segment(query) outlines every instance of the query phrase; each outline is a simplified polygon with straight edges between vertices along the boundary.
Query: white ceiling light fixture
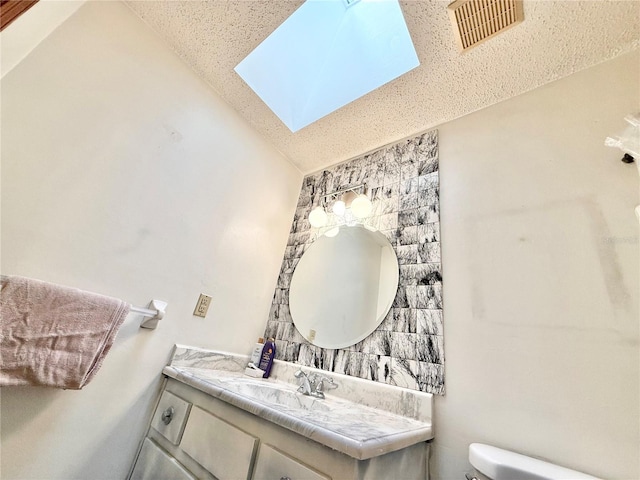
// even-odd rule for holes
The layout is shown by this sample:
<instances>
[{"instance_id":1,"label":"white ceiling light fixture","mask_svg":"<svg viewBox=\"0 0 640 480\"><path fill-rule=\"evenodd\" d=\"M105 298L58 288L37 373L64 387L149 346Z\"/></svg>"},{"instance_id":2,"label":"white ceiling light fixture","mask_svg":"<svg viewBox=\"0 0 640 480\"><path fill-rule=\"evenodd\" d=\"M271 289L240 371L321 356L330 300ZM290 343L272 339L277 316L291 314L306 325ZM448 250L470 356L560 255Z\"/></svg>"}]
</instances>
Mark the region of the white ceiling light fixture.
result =
<instances>
[{"instance_id":1,"label":"white ceiling light fixture","mask_svg":"<svg viewBox=\"0 0 640 480\"><path fill-rule=\"evenodd\" d=\"M418 58L397 0L308 0L243 60L234 69L291 131L295 132L420 65Z\"/></svg>"}]
</instances>

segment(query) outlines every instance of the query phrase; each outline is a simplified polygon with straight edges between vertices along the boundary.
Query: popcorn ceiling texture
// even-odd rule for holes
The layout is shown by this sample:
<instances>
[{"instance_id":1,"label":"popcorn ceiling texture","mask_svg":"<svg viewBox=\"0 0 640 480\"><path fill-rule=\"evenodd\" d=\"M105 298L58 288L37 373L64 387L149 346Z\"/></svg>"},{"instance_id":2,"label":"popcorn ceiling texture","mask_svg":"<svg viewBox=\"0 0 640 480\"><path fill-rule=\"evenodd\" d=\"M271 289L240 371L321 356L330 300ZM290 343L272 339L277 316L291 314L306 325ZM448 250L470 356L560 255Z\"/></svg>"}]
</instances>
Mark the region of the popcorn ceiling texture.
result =
<instances>
[{"instance_id":1,"label":"popcorn ceiling texture","mask_svg":"<svg viewBox=\"0 0 640 480\"><path fill-rule=\"evenodd\" d=\"M278 359L348 375L436 394L444 394L444 357L441 258L440 249L438 135L434 130L304 178L264 336L276 338L276 355ZM363 184L367 185L374 207L372 216L365 222L385 234L394 248L399 264L399 286L390 312L371 335L351 347L340 349L325 349L309 344L296 329L289 308L289 289L296 265L320 232L309 224L308 215L318 205L326 206L323 196L343 188Z\"/></svg>"},{"instance_id":2,"label":"popcorn ceiling texture","mask_svg":"<svg viewBox=\"0 0 640 480\"><path fill-rule=\"evenodd\" d=\"M640 46L640 1L546 0L524 0L524 22L463 54L458 51L447 11L448 0L407 0L400 3L421 63L419 67L294 134L290 132L233 70L236 65L303 3L299 0L235 0L229 1L126 1L131 9L162 36L171 48L248 122L304 173L313 172L418 133L620 55Z\"/></svg>"}]
</instances>

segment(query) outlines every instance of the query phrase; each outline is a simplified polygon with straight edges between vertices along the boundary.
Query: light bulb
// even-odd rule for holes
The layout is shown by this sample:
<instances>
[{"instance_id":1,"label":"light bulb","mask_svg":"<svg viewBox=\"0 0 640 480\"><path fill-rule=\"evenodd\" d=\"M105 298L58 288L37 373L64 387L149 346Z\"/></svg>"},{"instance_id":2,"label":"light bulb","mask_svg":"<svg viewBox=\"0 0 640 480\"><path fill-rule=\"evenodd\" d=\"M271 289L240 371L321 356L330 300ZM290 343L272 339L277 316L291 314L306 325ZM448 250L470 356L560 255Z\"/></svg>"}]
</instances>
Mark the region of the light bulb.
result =
<instances>
[{"instance_id":1,"label":"light bulb","mask_svg":"<svg viewBox=\"0 0 640 480\"><path fill-rule=\"evenodd\" d=\"M319 228L327 224L328 218L327 214L322 207L316 207L310 212L309 217L309 221L311 225L316 228Z\"/></svg>"},{"instance_id":2,"label":"light bulb","mask_svg":"<svg viewBox=\"0 0 640 480\"><path fill-rule=\"evenodd\" d=\"M332 210L336 215L343 216L346 210L346 207L345 202L341 200L337 200L333 205Z\"/></svg>"},{"instance_id":3,"label":"light bulb","mask_svg":"<svg viewBox=\"0 0 640 480\"><path fill-rule=\"evenodd\" d=\"M367 217L372 211L373 206L367 195L361 194L351 202L351 210L354 216L360 219Z\"/></svg>"}]
</instances>

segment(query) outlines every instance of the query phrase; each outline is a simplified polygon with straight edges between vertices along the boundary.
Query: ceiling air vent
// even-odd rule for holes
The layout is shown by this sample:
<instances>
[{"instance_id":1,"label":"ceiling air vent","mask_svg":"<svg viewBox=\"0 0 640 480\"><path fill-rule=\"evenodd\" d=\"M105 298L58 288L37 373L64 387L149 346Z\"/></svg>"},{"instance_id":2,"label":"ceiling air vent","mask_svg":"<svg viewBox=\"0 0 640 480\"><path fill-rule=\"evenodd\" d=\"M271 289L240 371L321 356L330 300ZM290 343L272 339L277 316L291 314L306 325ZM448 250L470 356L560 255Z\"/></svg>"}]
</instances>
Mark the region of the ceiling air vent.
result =
<instances>
[{"instance_id":1,"label":"ceiling air vent","mask_svg":"<svg viewBox=\"0 0 640 480\"><path fill-rule=\"evenodd\" d=\"M447 7L449 11L460 49L464 51L499 33L504 30L520 23L524 18L523 13L522 0L456 0Z\"/></svg>"}]
</instances>

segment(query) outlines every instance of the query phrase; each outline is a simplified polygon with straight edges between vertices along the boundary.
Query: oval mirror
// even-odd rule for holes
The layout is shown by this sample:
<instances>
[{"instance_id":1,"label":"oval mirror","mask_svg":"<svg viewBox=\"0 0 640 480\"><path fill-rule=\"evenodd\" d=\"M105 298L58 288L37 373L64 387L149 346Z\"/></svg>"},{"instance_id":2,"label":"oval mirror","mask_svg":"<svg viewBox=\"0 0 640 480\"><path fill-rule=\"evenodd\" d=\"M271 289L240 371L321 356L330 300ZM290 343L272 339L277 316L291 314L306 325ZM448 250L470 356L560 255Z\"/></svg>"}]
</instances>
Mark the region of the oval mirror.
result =
<instances>
[{"instance_id":1,"label":"oval mirror","mask_svg":"<svg viewBox=\"0 0 640 480\"><path fill-rule=\"evenodd\" d=\"M397 291L399 276L398 262L393 248L385 236L377 231L371 231L361 226L341 226L335 236L320 236L307 250L299 261L291 280L289 305L294 324L300 334L312 344L325 348L342 348L355 344L370 335L384 319L391 307Z\"/></svg>"}]
</instances>

